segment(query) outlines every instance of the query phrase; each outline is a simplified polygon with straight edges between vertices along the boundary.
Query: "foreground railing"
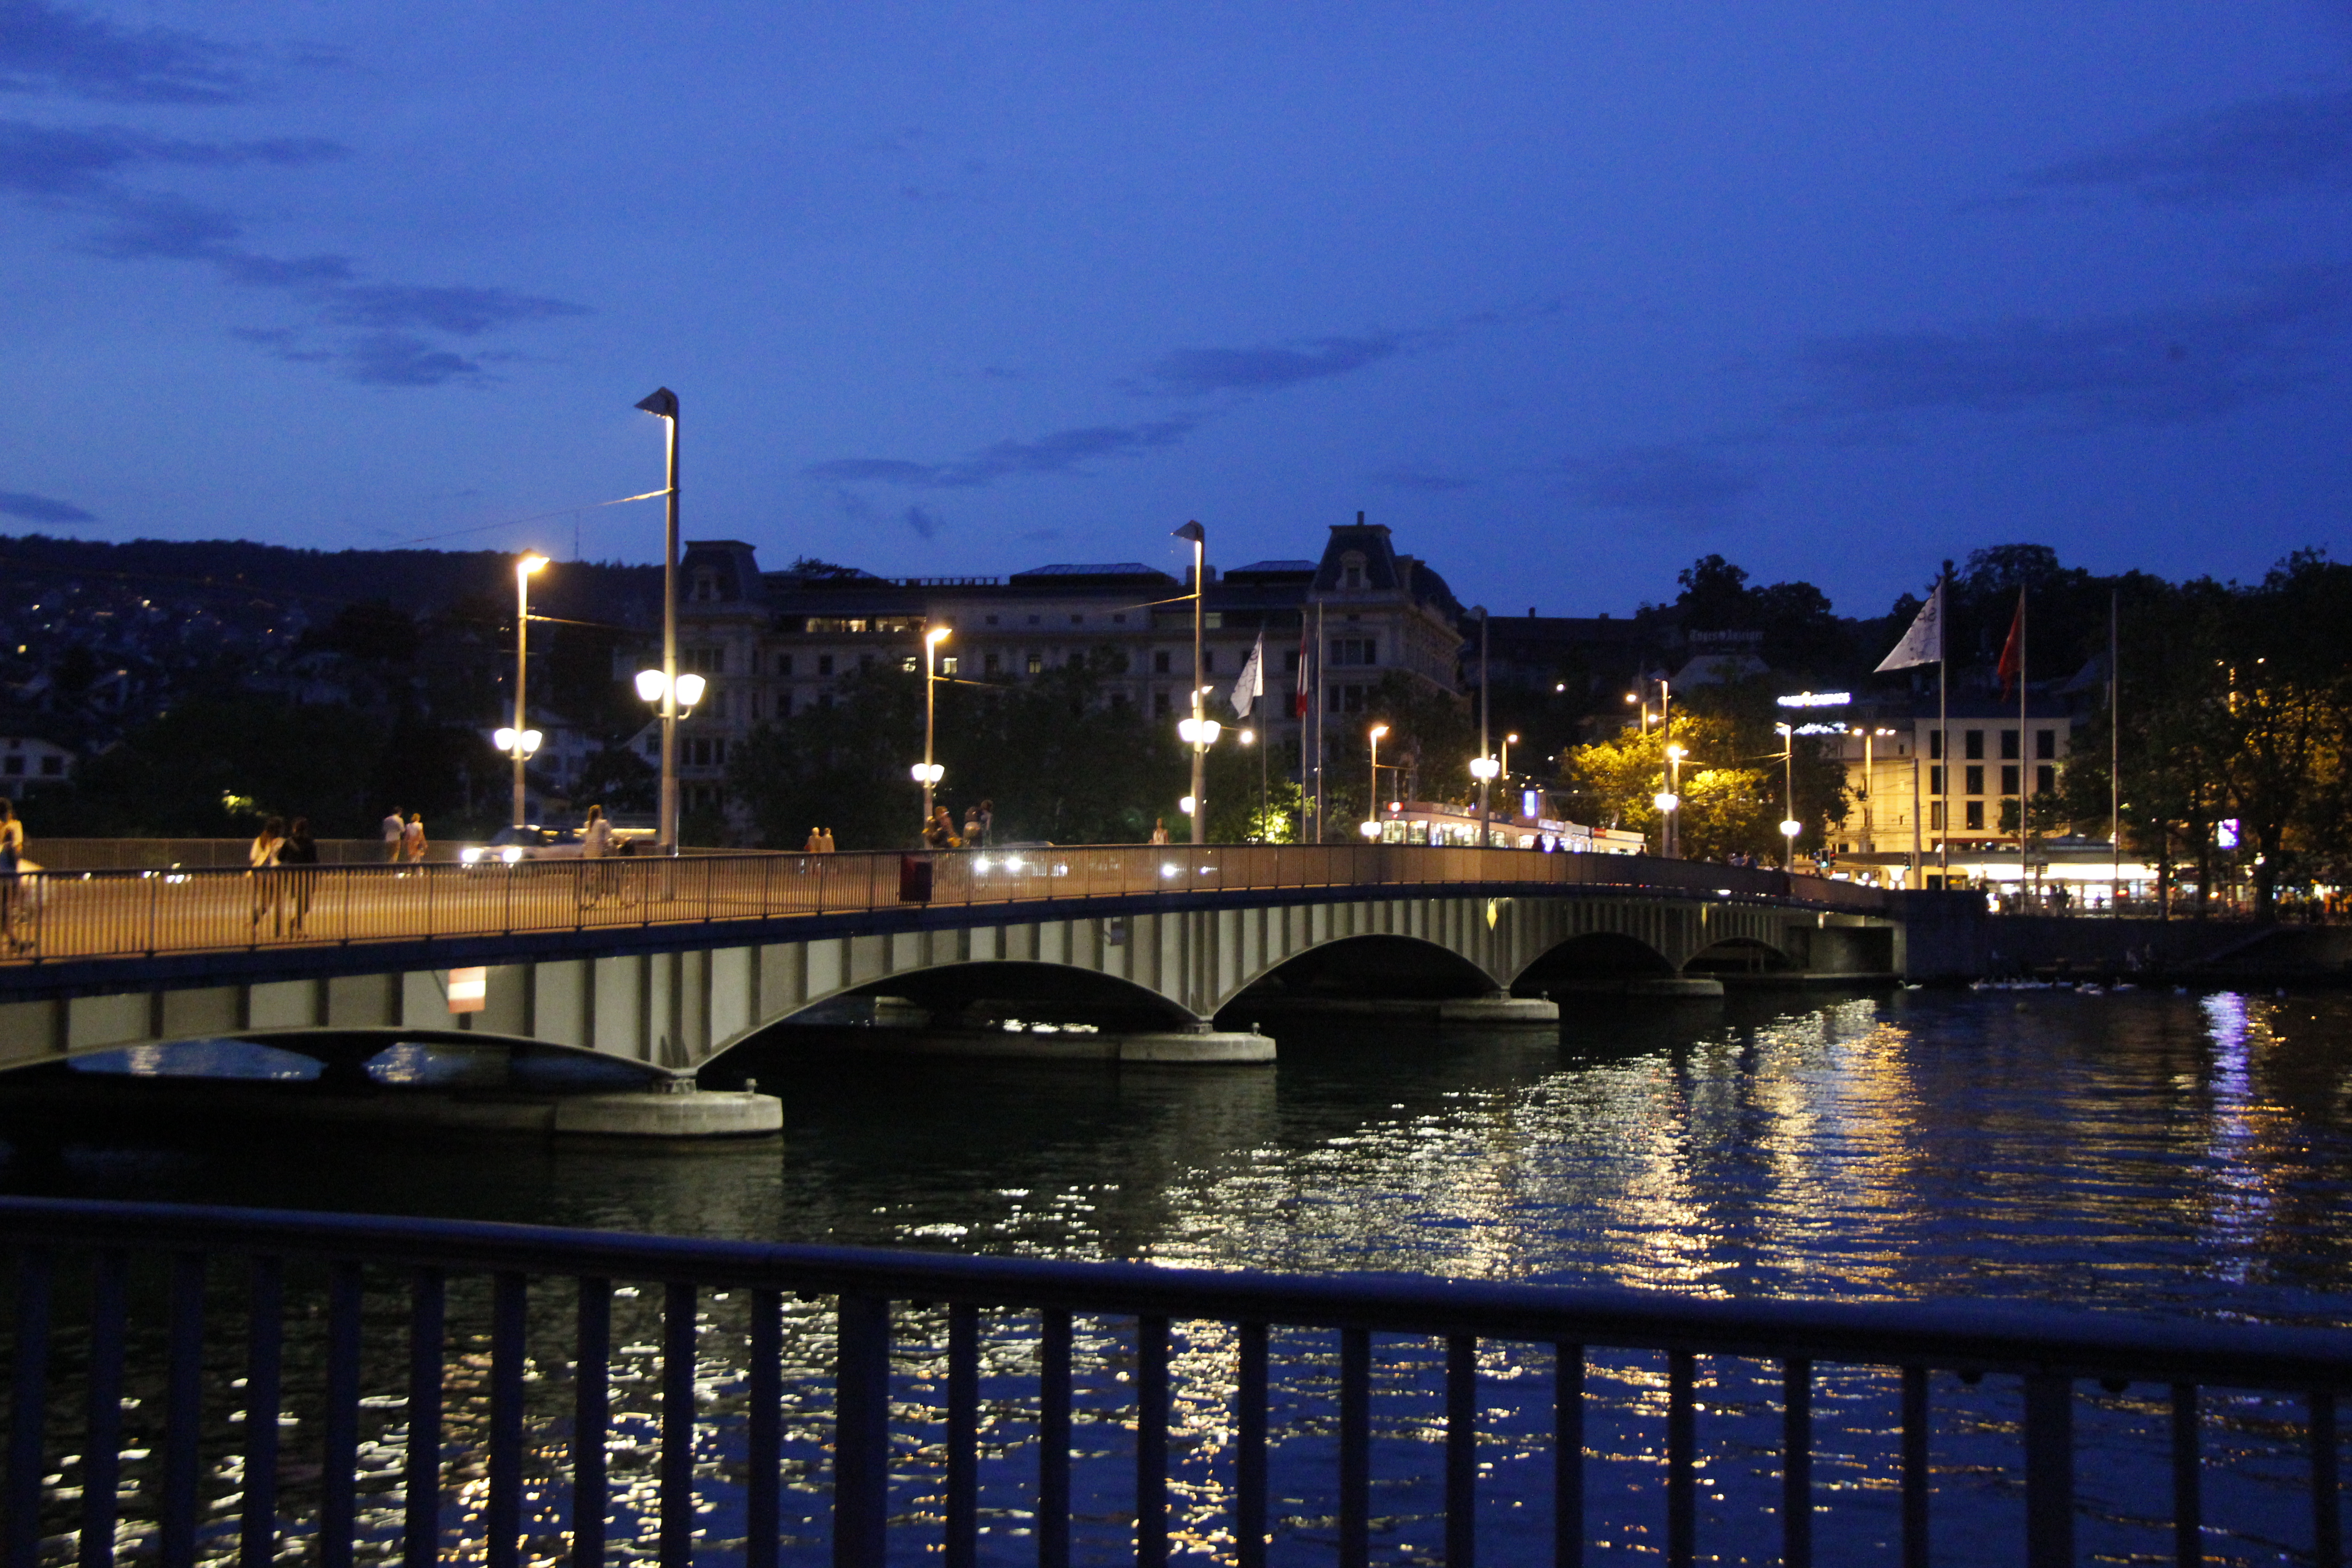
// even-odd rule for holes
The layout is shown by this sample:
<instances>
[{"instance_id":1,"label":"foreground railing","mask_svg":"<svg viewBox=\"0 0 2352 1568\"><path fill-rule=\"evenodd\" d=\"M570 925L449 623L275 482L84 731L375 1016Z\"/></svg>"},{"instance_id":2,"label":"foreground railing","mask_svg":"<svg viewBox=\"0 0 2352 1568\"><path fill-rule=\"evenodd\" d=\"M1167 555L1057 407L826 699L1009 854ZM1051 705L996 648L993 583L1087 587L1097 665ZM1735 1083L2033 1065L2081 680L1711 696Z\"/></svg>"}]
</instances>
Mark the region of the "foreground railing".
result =
<instances>
[{"instance_id":1,"label":"foreground railing","mask_svg":"<svg viewBox=\"0 0 2352 1568\"><path fill-rule=\"evenodd\" d=\"M908 907L1341 887L1515 885L1606 888L1729 897L1774 897L1867 914L1889 911L1894 896L1844 882L1770 871L1632 857L1398 846L1133 846L914 854L742 855L523 861L516 864L324 867L247 871L181 869L37 874L0 883L7 905L5 959L16 962L499 935L719 921L766 920Z\"/></svg>"},{"instance_id":2,"label":"foreground railing","mask_svg":"<svg viewBox=\"0 0 2352 1568\"><path fill-rule=\"evenodd\" d=\"M1466 1568L1478 1550L1481 1427L1495 1418L1479 1357L1500 1343L1549 1348L1549 1463L1528 1505L1549 1512L1545 1555L1572 1564L1612 1519L1664 1516L1663 1555L1673 1565L1753 1542L1699 1542L1700 1500L1744 1455L1700 1444L1696 1392L1703 1360L1748 1357L1778 1364L1778 1555L1793 1565L1814 1559L1813 1395L1834 1368L1887 1367L1900 1379L1896 1429L1843 1430L1841 1442L1889 1445L1900 1489L1899 1560L1928 1562L1932 1370L2022 1380L2023 1541L1993 1555L2047 1568L2074 1561L2077 1385L2155 1384L2165 1398L2174 1559L2205 1560L2200 1389L2280 1389L2304 1396L2308 1562L2341 1564L2335 1396L2352 1377L2352 1334L1929 1306L1723 1300L1381 1276L1294 1277L680 1239L528 1226L0 1198L0 1244L16 1251L5 1506L6 1568L112 1562L133 1500L164 1568L208 1561L267 1568L307 1542L323 1568L349 1568L358 1552L422 1568L449 1550L500 1568L562 1556L579 1568L622 1557L682 1567L739 1542L746 1568L773 1568L786 1551L878 1566L890 1547L972 1565L982 1550L980 1465L1004 1459L1003 1424L1034 1421L1035 1466L1010 1518L1045 1568L1072 1561L1075 1330L1117 1320L1117 1374L1093 1378L1134 1433L1119 1555L1160 1564L1171 1553L1171 1395L1181 1380L1189 1449L1231 1507L1212 1531L1187 1485L1181 1547L1251 1566L1267 1560L1270 1392L1313 1383L1297 1331L1337 1335L1336 1399L1309 1461L1335 1471L1330 1540L1343 1568L1367 1563L1373 1549L1374 1366L1423 1337L1443 1346L1442 1419L1430 1442L1379 1444L1385 1497L1436 1447L1445 1562ZM1587 1357L1593 1346L1664 1354L1664 1415L1617 1444L1664 1451L1658 1485L1589 1491ZM940 1441L924 1445L903 1368L908 1324L945 1312ZM944 1471L937 1506L894 1507L894 1479L918 1462ZM643 1383L659 1390L644 1426L619 1432L614 1399ZM404 1420L398 1441L361 1441L361 1417L393 1407ZM740 1406L714 1452L715 1404L740 1381ZM1229 1327L1230 1356L1195 1354L1204 1325ZM564 1419L525 1426L569 1382ZM2265 1540L2302 1533L2283 1514L2260 1521ZM818 1495L814 1533L782 1516ZM1019 1330L1027 1356L1011 1364L997 1342ZM147 1487L125 1489L124 1460L146 1462ZM656 1449L634 1484L614 1464ZM1098 1494L1102 1452L1078 1446ZM985 1381L992 1450L981 1448Z\"/></svg>"}]
</instances>

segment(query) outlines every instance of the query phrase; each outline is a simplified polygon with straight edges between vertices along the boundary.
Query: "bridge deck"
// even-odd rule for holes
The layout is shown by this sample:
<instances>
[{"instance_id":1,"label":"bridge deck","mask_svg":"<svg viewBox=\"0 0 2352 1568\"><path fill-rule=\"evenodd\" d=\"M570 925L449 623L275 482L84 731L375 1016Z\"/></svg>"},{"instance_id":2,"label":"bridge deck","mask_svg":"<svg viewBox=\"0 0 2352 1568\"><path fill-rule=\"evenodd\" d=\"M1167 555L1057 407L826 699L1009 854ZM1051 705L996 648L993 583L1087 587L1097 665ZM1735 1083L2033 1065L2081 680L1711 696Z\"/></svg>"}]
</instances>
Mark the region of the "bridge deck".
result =
<instances>
[{"instance_id":1,"label":"bridge deck","mask_svg":"<svg viewBox=\"0 0 2352 1568\"><path fill-rule=\"evenodd\" d=\"M731 856L529 862L514 865L340 866L251 873L211 868L27 874L9 891L8 940L0 972L62 962L194 954L774 920L929 907L975 907L1203 894L1393 886L1551 886L1699 897L1727 894L1864 915L1895 915L1895 899L1880 890L1816 877L1647 858L1393 846L1108 846L1010 851Z\"/></svg>"}]
</instances>

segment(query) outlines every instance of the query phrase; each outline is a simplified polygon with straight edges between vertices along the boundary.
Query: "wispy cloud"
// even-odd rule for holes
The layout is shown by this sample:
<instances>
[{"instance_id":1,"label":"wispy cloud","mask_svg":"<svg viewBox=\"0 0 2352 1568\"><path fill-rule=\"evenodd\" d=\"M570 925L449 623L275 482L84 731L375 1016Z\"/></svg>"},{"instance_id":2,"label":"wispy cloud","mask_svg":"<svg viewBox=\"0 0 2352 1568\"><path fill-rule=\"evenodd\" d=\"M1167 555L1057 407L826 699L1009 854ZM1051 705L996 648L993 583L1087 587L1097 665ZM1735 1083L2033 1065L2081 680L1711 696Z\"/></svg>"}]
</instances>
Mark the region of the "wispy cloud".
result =
<instances>
[{"instance_id":1,"label":"wispy cloud","mask_svg":"<svg viewBox=\"0 0 2352 1568\"><path fill-rule=\"evenodd\" d=\"M2016 182L2028 195L1989 205L2020 205L2052 193L2114 189L2126 190L2154 205L2206 205L2251 201L2310 190L2352 190L2352 89L2340 89L2262 99L2175 121L2112 148L2058 162L2023 175Z\"/></svg>"},{"instance_id":2,"label":"wispy cloud","mask_svg":"<svg viewBox=\"0 0 2352 1568\"><path fill-rule=\"evenodd\" d=\"M1621 447L1565 464L1572 496L1588 507L1693 523L1717 521L1732 504L1757 487L1756 476L1702 447L1680 443Z\"/></svg>"},{"instance_id":3,"label":"wispy cloud","mask_svg":"<svg viewBox=\"0 0 2352 1568\"><path fill-rule=\"evenodd\" d=\"M1374 482L1393 489L1428 493L1454 492L1474 488L1475 481L1459 476L1402 466L1391 466L1376 471L1370 476Z\"/></svg>"},{"instance_id":4,"label":"wispy cloud","mask_svg":"<svg viewBox=\"0 0 2352 1568\"><path fill-rule=\"evenodd\" d=\"M921 538L928 541L936 537L944 525L944 520L937 514L919 506L909 506L905 511L903 520L907 526Z\"/></svg>"},{"instance_id":5,"label":"wispy cloud","mask_svg":"<svg viewBox=\"0 0 2352 1568\"><path fill-rule=\"evenodd\" d=\"M0 121L0 189L26 195L93 197L116 195L115 175L136 164L156 164L218 168L254 163L294 165L348 158L350 150L333 142L310 137L223 142L159 137L121 127L58 128L14 120Z\"/></svg>"},{"instance_id":6,"label":"wispy cloud","mask_svg":"<svg viewBox=\"0 0 2352 1568\"><path fill-rule=\"evenodd\" d=\"M90 522L98 521L95 515L69 502L26 492L0 491L0 514L33 522L57 524Z\"/></svg>"},{"instance_id":7,"label":"wispy cloud","mask_svg":"<svg viewBox=\"0 0 2352 1568\"><path fill-rule=\"evenodd\" d=\"M487 378L481 362L417 335L431 332L464 339L531 322L593 313L584 304L500 288L364 282L352 258L333 254L286 257L265 255L246 244L245 223L230 210L128 184L125 177L139 170L268 165L292 167L347 159L349 148L312 137L219 142L161 137L118 126L63 128L0 121L0 192L94 220L79 243L88 253L121 261L173 261L208 264L232 284L290 297L309 312L304 326L242 330L236 334L291 361L335 365L348 378L375 385L414 387ZM304 341L308 331L329 331L326 345ZM5 26L10 0L0 0L0 26Z\"/></svg>"},{"instance_id":8,"label":"wispy cloud","mask_svg":"<svg viewBox=\"0 0 2352 1568\"><path fill-rule=\"evenodd\" d=\"M2005 412L2047 408L2079 425L2160 424L2218 416L2307 384L2331 373L2338 355L2334 340L2352 317L2352 267L2328 266L2273 276L2236 298L2065 322L2017 321L1948 330L1853 334L1816 341L1801 355L1821 393L1812 412L1843 416L1875 416L1941 409Z\"/></svg>"},{"instance_id":9,"label":"wispy cloud","mask_svg":"<svg viewBox=\"0 0 2352 1568\"><path fill-rule=\"evenodd\" d=\"M246 99L251 89L239 52L191 34L158 29L126 29L89 13L35 0L0 0L0 91L56 93L99 100L158 103L227 103Z\"/></svg>"},{"instance_id":10,"label":"wispy cloud","mask_svg":"<svg viewBox=\"0 0 2352 1568\"><path fill-rule=\"evenodd\" d=\"M1182 395L1200 395L1221 392L1268 390L1344 374L1394 356L1408 344L1405 335L1384 332L1355 337L1327 337L1307 340L1295 345L1178 350L1164 356L1150 367L1145 375L1151 390Z\"/></svg>"},{"instance_id":11,"label":"wispy cloud","mask_svg":"<svg viewBox=\"0 0 2352 1568\"><path fill-rule=\"evenodd\" d=\"M1085 473L1089 463L1173 445L1198 426L1197 417L1181 416L1137 425L1092 426L1053 433L1029 441L1002 441L957 460L929 462L893 458L843 459L815 464L803 470L807 478L832 482L867 482L929 489L980 488L1004 478Z\"/></svg>"}]
</instances>

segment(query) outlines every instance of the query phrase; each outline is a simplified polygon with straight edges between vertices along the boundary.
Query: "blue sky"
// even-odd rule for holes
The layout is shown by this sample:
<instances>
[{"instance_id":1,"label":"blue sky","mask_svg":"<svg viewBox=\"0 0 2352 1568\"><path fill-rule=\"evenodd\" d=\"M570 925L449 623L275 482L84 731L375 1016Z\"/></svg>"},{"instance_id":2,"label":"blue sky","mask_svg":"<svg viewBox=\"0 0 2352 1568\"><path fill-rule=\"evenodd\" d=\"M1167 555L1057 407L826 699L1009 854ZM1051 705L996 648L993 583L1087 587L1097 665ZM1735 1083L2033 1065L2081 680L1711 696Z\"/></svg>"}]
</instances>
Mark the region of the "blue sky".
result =
<instances>
[{"instance_id":1,"label":"blue sky","mask_svg":"<svg viewBox=\"0 0 2352 1568\"><path fill-rule=\"evenodd\" d=\"M107 538L236 536L327 548L446 541L656 559L655 504L567 511L659 484L659 426L631 405L662 383L683 398L686 531L904 574L996 574L1066 559L1179 562L1169 528L1200 518L1219 563L1306 553L1360 508L1445 572L1465 601L1585 615L1671 595L1675 568L1718 551L1764 579L1811 578L1849 613L1872 613L1975 546L2032 540L2089 567L2248 576L2294 547L2341 547L2352 467L2343 353L2352 306L2352 14L2344 0L1573 4L706 5L0 0L0 327L12 396L0 433L0 527Z\"/></svg>"}]
</instances>

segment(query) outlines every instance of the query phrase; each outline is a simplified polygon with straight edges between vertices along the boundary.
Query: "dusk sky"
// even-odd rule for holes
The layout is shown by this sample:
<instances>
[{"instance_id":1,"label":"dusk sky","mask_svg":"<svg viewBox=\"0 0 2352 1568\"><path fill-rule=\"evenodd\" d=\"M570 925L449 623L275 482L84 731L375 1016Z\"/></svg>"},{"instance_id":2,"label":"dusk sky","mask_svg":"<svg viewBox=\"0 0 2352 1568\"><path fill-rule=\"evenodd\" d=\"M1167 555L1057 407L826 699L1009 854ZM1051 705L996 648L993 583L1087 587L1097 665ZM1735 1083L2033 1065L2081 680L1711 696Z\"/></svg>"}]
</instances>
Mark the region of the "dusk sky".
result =
<instances>
[{"instance_id":1,"label":"dusk sky","mask_svg":"<svg viewBox=\"0 0 2352 1568\"><path fill-rule=\"evenodd\" d=\"M1672 596L1676 568L1719 551L1763 579L1812 579L1848 614L1874 614L1972 547L2030 540L2089 567L2249 577L2298 546L2342 547L2352 466L2344 347L2352 321L2352 4L2248 0L1526 4L504 4L0 1L0 310L10 413L0 426L0 529L106 539L238 537L318 547L536 545L598 559L658 559L658 503L566 511L659 486L661 427L631 405L661 384L683 400L686 535L750 540L771 567L808 552L893 574L999 574L1054 561L1181 561L1171 527L1199 518L1216 564L1318 553L1326 527L1363 510L1444 572L1465 602L1583 615Z\"/></svg>"}]
</instances>

